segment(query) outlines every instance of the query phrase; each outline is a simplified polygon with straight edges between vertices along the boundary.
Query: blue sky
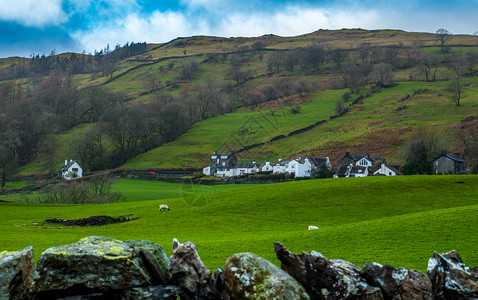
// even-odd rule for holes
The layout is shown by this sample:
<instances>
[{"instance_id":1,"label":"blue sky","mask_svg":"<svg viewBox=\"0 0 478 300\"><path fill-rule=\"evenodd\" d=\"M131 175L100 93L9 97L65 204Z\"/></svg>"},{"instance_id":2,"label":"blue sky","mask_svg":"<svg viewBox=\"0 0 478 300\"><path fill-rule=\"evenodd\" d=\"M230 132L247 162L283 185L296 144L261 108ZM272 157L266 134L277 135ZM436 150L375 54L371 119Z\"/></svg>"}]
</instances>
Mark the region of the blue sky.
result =
<instances>
[{"instance_id":1,"label":"blue sky","mask_svg":"<svg viewBox=\"0 0 478 300\"><path fill-rule=\"evenodd\" d=\"M127 41L157 43L166 42L180 36L209 35L227 37L248 36L258 36L270 33L283 36L292 36L308 33L320 29L360 28L369 29L402 29L407 31L434 32L440 28L445 28L455 34L472 34L478 31L478 0L435 1L427 0L404 0L400 1L384 0L345 0L339 1L329 0L303 1L281 0L277 1L267 0L181 0L177 1L167 0L0 0L0 57L17 56L29 57L33 53L49 55L54 50L58 53L71 51L76 52L100 50L109 44L112 49L117 44L124 45Z\"/></svg>"}]
</instances>

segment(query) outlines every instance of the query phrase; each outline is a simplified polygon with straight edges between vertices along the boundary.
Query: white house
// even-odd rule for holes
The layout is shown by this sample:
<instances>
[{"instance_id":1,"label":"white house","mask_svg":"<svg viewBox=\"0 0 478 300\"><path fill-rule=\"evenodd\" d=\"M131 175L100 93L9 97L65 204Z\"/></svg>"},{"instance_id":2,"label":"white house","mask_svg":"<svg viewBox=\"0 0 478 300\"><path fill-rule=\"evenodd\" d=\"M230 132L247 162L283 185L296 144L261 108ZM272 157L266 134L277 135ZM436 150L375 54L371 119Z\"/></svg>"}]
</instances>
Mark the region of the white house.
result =
<instances>
[{"instance_id":1,"label":"white house","mask_svg":"<svg viewBox=\"0 0 478 300\"><path fill-rule=\"evenodd\" d=\"M289 161L287 170L286 168L286 173L293 174L295 174L295 177L310 177L311 173L312 166L309 160L307 158L303 161L299 159L296 159Z\"/></svg>"},{"instance_id":2,"label":"white house","mask_svg":"<svg viewBox=\"0 0 478 300\"><path fill-rule=\"evenodd\" d=\"M277 163L273 165L273 173L286 173L286 168L287 170L289 162L290 161L286 160L279 159Z\"/></svg>"},{"instance_id":3,"label":"white house","mask_svg":"<svg viewBox=\"0 0 478 300\"><path fill-rule=\"evenodd\" d=\"M375 175L381 175L390 176L403 175L403 173L392 167L382 163L380 169L379 169L372 174Z\"/></svg>"},{"instance_id":4,"label":"white house","mask_svg":"<svg viewBox=\"0 0 478 300\"><path fill-rule=\"evenodd\" d=\"M65 164L58 172L58 176L64 180L79 178L83 176L83 170L81 166L75 161L71 160L68 163L68 160L65 160Z\"/></svg>"},{"instance_id":5,"label":"white house","mask_svg":"<svg viewBox=\"0 0 478 300\"><path fill-rule=\"evenodd\" d=\"M271 172L273 171L273 167L268 160L262 167L261 170L263 172Z\"/></svg>"},{"instance_id":6,"label":"white house","mask_svg":"<svg viewBox=\"0 0 478 300\"><path fill-rule=\"evenodd\" d=\"M204 168L203 169L203 174L207 176L210 176L211 174L211 167L209 166Z\"/></svg>"}]
</instances>

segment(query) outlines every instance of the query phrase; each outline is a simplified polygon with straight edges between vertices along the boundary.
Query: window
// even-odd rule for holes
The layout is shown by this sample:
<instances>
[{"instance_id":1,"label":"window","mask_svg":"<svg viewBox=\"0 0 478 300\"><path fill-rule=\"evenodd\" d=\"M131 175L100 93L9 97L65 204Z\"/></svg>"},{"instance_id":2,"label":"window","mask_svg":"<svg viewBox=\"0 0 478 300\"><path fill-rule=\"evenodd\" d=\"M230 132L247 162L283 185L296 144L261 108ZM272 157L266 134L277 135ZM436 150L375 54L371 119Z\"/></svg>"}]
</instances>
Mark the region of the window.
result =
<instances>
[{"instance_id":1,"label":"window","mask_svg":"<svg viewBox=\"0 0 478 300\"><path fill-rule=\"evenodd\" d=\"M392 172L389 172L389 176L392 176Z\"/></svg>"},{"instance_id":2,"label":"window","mask_svg":"<svg viewBox=\"0 0 478 300\"><path fill-rule=\"evenodd\" d=\"M225 166L225 162L222 162L222 166Z\"/></svg>"},{"instance_id":3,"label":"window","mask_svg":"<svg viewBox=\"0 0 478 300\"><path fill-rule=\"evenodd\" d=\"M74 172L78 172L78 168L72 168L73 173Z\"/></svg>"}]
</instances>

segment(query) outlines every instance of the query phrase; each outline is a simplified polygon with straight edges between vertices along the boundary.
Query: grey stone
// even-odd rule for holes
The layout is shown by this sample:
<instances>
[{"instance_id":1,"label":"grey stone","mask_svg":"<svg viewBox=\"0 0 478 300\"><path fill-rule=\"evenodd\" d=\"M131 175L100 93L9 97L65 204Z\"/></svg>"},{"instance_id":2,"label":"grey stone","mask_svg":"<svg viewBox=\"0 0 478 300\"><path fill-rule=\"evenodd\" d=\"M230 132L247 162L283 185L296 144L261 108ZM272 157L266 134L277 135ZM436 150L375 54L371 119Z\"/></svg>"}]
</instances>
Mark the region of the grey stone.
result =
<instances>
[{"instance_id":1,"label":"grey stone","mask_svg":"<svg viewBox=\"0 0 478 300\"><path fill-rule=\"evenodd\" d=\"M176 286L167 286L159 285L157 286L153 286L132 288L127 290L123 290L120 295L118 299L125 300L176 300L180 292L180 288Z\"/></svg>"},{"instance_id":2,"label":"grey stone","mask_svg":"<svg viewBox=\"0 0 478 300\"><path fill-rule=\"evenodd\" d=\"M303 285L312 299L384 299L379 288L371 286L360 276L360 268L344 260L329 260L321 254L315 251L307 252L297 255L288 251L281 243L275 242L276 257L281 261L281 268Z\"/></svg>"},{"instance_id":3,"label":"grey stone","mask_svg":"<svg viewBox=\"0 0 478 300\"><path fill-rule=\"evenodd\" d=\"M434 252L428 263L427 273L432 283L434 295L435 299L478 299L478 273L476 268L470 268L464 264L458 253L454 250L447 253L441 254Z\"/></svg>"},{"instance_id":4,"label":"grey stone","mask_svg":"<svg viewBox=\"0 0 478 300\"><path fill-rule=\"evenodd\" d=\"M150 242L130 241L126 242L104 237L87 237L74 244L51 248L42 253L38 261L34 279L33 291L37 298L65 297L70 295L89 294L97 292L108 292L112 290L119 290L151 285L162 280L161 275L168 276L167 273L160 275L161 263L157 261L157 257L162 257L160 253L162 249L159 245L155 246ZM146 249L141 249L144 244ZM161 264L168 264L166 261ZM152 255L151 251L157 255Z\"/></svg>"},{"instance_id":5,"label":"grey stone","mask_svg":"<svg viewBox=\"0 0 478 300\"><path fill-rule=\"evenodd\" d=\"M189 241L183 244L177 243L177 247L173 251L173 253L170 259L170 271L172 276L171 283L181 287L180 299L229 299L223 287L224 283L221 269L219 268L213 276L211 271L206 267L198 255L197 250L194 244Z\"/></svg>"},{"instance_id":6,"label":"grey stone","mask_svg":"<svg viewBox=\"0 0 478 300\"><path fill-rule=\"evenodd\" d=\"M228 292L232 299L311 299L304 288L292 277L284 271L266 260L252 253L240 253L229 257L226 262L224 271L225 285Z\"/></svg>"},{"instance_id":7,"label":"grey stone","mask_svg":"<svg viewBox=\"0 0 478 300\"><path fill-rule=\"evenodd\" d=\"M431 282L425 274L419 271L406 269L407 268L395 268L387 264L383 266L377 263L366 263L362 270L362 276L366 279L368 283L374 286L380 287L381 290L385 299L425 299L423 300L433 299L432 287Z\"/></svg>"},{"instance_id":8,"label":"grey stone","mask_svg":"<svg viewBox=\"0 0 478 300\"><path fill-rule=\"evenodd\" d=\"M30 299L30 290L33 280L35 264L34 263L32 246L28 246L22 250L14 252L9 252L5 251L0 253L0 299Z\"/></svg>"}]
</instances>

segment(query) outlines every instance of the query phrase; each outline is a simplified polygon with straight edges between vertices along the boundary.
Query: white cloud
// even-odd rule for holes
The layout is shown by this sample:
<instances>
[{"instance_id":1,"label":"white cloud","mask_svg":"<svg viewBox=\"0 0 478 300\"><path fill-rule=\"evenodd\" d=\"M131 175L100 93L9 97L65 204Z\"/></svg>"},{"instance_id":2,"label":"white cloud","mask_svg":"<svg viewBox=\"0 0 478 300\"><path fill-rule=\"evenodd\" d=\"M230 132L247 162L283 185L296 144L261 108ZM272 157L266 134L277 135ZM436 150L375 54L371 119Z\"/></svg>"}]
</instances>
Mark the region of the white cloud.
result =
<instances>
[{"instance_id":1,"label":"white cloud","mask_svg":"<svg viewBox=\"0 0 478 300\"><path fill-rule=\"evenodd\" d=\"M243 12L232 12L219 14L204 12L199 13L194 9L175 12L171 11L163 12L156 11L147 15L131 14L107 24L99 24L91 30L78 31L72 36L88 51L103 48L108 43L112 46L118 43L122 45L127 41L155 43L166 42L181 36L210 35L227 37L238 36L258 36L270 33L283 36L294 36L308 33L321 29L362 28L367 29L401 29L413 31L427 31L434 32L436 26L431 25L425 17L421 21L428 24L417 24L417 20L411 23L409 18L402 17L406 13L382 10L352 7L345 8L305 8L298 6L290 6L273 13L257 11L247 14ZM200 4L205 5L212 2L218 2L222 0L186 0L190 4ZM446 23L442 18L441 22Z\"/></svg>"},{"instance_id":2,"label":"white cloud","mask_svg":"<svg viewBox=\"0 0 478 300\"><path fill-rule=\"evenodd\" d=\"M61 6L62 2L61 0L16 0L12 1L4 0L0 0L0 20L15 22L25 26L42 27L52 25L58 25L64 23L67 19L66 15L62 10Z\"/></svg>"},{"instance_id":3,"label":"white cloud","mask_svg":"<svg viewBox=\"0 0 478 300\"><path fill-rule=\"evenodd\" d=\"M103 24L88 31L78 31L72 35L87 51L104 48L108 43L112 46L118 43L122 45L129 41L154 43L165 42L173 39L179 36L188 36L202 33L203 28L196 28L187 17L181 13L171 12L159 13L161 12L155 12L145 17L141 17L136 14L129 15L123 19L117 20L113 23L107 25Z\"/></svg>"}]
</instances>

